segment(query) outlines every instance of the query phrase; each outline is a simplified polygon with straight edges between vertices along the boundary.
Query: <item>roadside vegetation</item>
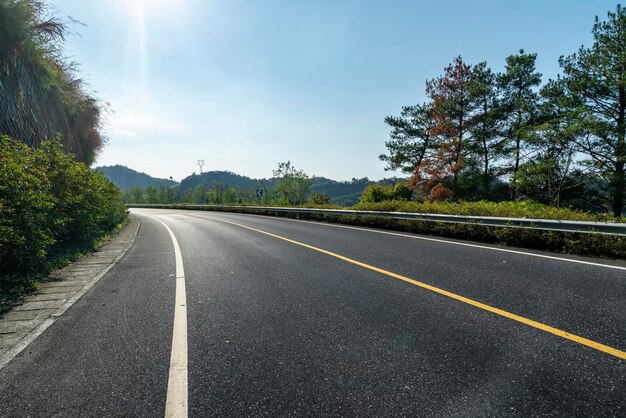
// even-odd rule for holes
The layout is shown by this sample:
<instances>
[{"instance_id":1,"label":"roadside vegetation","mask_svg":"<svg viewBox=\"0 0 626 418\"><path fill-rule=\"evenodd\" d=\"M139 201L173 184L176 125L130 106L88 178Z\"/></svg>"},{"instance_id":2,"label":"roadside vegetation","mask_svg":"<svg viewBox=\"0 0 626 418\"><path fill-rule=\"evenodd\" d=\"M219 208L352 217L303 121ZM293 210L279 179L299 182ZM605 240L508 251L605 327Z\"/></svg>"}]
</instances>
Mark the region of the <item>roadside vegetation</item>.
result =
<instances>
[{"instance_id":1,"label":"roadside vegetation","mask_svg":"<svg viewBox=\"0 0 626 418\"><path fill-rule=\"evenodd\" d=\"M75 24L71 19L61 20L41 0L0 0L0 314L22 294L31 290L52 270L63 266L92 250L109 234L115 233L126 220L126 210L120 190L102 175L92 171L89 167L104 144L101 128L102 104L87 91L76 70L78 63L68 61L63 52L63 42L68 32L68 23Z\"/></svg>"},{"instance_id":2,"label":"roadside vegetation","mask_svg":"<svg viewBox=\"0 0 626 418\"><path fill-rule=\"evenodd\" d=\"M58 268L86 252L92 251L103 238L112 233L126 221L126 208L122 201L119 189L102 175L91 170L85 164L74 161L72 156L63 152L59 139L45 141L35 150L21 142L2 135L0 142L0 311L4 310L9 302L22 293L31 289L54 268Z\"/></svg>"},{"instance_id":3,"label":"roadside vegetation","mask_svg":"<svg viewBox=\"0 0 626 418\"><path fill-rule=\"evenodd\" d=\"M70 29L68 25L79 24L70 18L61 19L41 0L0 0L0 135L8 135L34 148L45 140L61 134L60 140L66 151L72 153L77 161L92 164L105 142L100 130L103 104L88 91L77 70L79 64L66 58L63 49L63 42Z\"/></svg>"},{"instance_id":4,"label":"roadside vegetation","mask_svg":"<svg viewBox=\"0 0 626 418\"><path fill-rule=\"evenodd\" d=\"M560 58L561 75L544 83L535 66L537 55L523 50L506 58L503 72L494 72L485 61L470 66L458 55L442 74L426 82L426 102L403 107L399 115L386 117L385 121L391 128L390 138L386 143L388 152L380 156L390 170L401 170L409 176L415 199L422 201L490 200L495 201L531 199L555 207L577 207L588 211L611 213L616 217L622 216L625 200L626 176L626 72L626 10L618 5L615 12L609 12L605 21L596 18L592 31L594 41L592 47L581 47L578 52Z\"/></svg>"},{"instance_id":5,"label":"roadside vegetation","mask_svg":"<svg viewBox=\"0 0 626 418\"><path fill-rule=\"evenodd\" d=\"M610 222L616 220L611 215L599 214L591 214L578 210L548 206L531 200L522 201L492 202L487 201L469 202L424 202L388 201L376 203L362 202L352 207L353 209L371 211L383 211L440 214L516 218L544 219L601 222Z\"/></svg>"}]
</instances>

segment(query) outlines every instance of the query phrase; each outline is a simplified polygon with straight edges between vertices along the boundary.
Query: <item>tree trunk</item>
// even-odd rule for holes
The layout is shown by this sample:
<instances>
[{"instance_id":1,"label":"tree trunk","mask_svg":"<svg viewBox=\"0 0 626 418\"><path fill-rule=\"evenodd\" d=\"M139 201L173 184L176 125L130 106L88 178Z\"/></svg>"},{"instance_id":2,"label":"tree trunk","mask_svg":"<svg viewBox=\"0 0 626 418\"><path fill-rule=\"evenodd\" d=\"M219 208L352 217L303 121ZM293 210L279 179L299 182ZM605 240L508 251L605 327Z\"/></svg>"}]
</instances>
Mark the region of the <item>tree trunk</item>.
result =
<instances>
[{"instance_id":1,"label":"tree trunk","mask_svg":"<svg viewBox=\"0 0 626 418\"><path fill-rule=\"evenodd\" d=\"M458 142L456 146L454 160L455 165L455 169L453 175L453 192L456 196L458 192L458 176L459 172L458 165L462 157L463 147L464 123L464 117L463 115L464 109L459 116ZM463 110L464 108L462 100L460 106Z\"/></svg>"},{"instance_id":2,"label":"tree trunk","mask_svg":"<svg viewBox=\"0 0 626 418\"><path fill-rule=\"evenodd\" d=\"M515 174L518 172L520 164L520 157L521 139L520 135L521 123L522 118L521 115L521 111L517 110L518 117L516 129L515 148L515 155L514 174L512 184L512 200L515 200L517 191L517 188Z\"/></svg>"},{"instance_id":3,"label":"tree trunk","mask_svg":"<svg viewBox=\"0 0 626 418\"><path fill-rule=\"evenodd\" d=\"M625 138L626 134L625 118L626 108L626 92L624 87L619 87L619 110L617 124L617 130L618 134L617 143L615 149L616 158L615 173L613 179L614 192L613 199L613 210L614 216L619 217L621 216L624 206L624 190L626 185L625 176L626 142Z\"/></svg>"},{"instance_id":4,"label":"tree trunk","mask_svg":"<svg viewBox=\"0 0 626 418\"><path fill-rule=\"evenodd\" d=\"M515 158L514 170L514 174L512 182L512 198L514 201L516 197L517 187L517 183L515 175L518 172L520 163L520 149L521 141L518 134L516 139Z\"/></svg>"},{"instance_id":5,"label":"tree trunk","mask_svg":"<svg viewBox=\"0 0 626 418\"><path fill-rule=\"evenodd\" d=\"M624 161L621 161L616 164L616 168L614 180L614 187L613 212L614 216L619 217L621 216L624 206L624 199L625 177L625 166Z\"/></svg>"},{"instance_id":6,"label":"tree trunk","mask_svg":"<svg viewBox=\"0 0 626 418\"><path fill-rule=\"evenodd\" d=\"M483 180L485 188L485 191L488 192L490 187L489 164L489 158L487 141L483 139L484 155L484 167Z\"/></svg>"},{"instance_id":7,"label":"tree trunk","mask_svg":"<svg viewBox=\"0 0 626 418\"><path fill-rule=\"evenodd\" d=\"M485 135L483 138L484 167L483 180L486 192L488 192L490 187L489 169L489 152L488 143L486 135L487 130L486 121L483 121L483 135ZM486 119L488 111L488 105L487 100L484 100L483 105L483 118Z\"/></svg>"},{"instance_id":8,"label":"tree trunk","mask_svg":"<svg viewBox=\"0 0 626 418\"><path fill-rule=\"evenodd\" d=\"M416 164L416 168L420 166L430 145L430 135L426 135L424 139L423 147L422 148L419 155L418 160Z\"/></svg>"}]
</instances>

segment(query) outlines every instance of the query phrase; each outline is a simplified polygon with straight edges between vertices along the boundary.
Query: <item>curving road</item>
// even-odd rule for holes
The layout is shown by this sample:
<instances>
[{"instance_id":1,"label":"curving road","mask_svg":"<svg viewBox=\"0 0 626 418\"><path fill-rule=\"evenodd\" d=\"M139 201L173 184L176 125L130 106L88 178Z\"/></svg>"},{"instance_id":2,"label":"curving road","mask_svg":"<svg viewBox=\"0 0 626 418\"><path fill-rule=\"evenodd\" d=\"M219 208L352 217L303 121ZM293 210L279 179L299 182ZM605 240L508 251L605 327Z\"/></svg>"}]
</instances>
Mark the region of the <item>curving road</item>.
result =
<instances>
[{"instance_id":1,"label":"curving road","mask_svg":"<svg viewBox=\"0 0 626 418\"><path fill-rule=\"evenodd\" d=\"M626 267L624 263L514 250L472 243L325 224L247 215L173 210L132 209L132 215L142 222L134 245L123 259L91 290L0 372L0 416L162 416L166 413L176 416L412 416L626 416Z\"/></svg>"}]
</instances>

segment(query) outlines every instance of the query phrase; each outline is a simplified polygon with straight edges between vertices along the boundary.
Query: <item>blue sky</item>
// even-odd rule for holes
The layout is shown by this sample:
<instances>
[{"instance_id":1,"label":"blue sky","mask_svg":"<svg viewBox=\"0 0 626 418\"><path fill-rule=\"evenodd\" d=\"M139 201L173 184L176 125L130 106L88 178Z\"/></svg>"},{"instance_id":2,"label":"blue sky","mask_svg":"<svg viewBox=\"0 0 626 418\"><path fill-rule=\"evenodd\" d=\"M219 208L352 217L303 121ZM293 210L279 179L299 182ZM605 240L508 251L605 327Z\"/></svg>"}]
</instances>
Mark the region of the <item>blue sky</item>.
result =
<instances>
[{"instance_id":1,"label":"blue sky","mask_svg":"<svg viewBox=\"0 0 626 418\"><path fill-rule=\"evenodd\" d=\"M546 80L559 74L558 56L575 52L582 44L591 45L593 19L615 9L617 2L600 0L506 0L372 1L330 0L326 1L270 0L50 0L59 15L69 15L87 26L72 26L79 34L67 38L66 56L81 63L81 73L100 99L110 103L111 112L106 117L105 134L110 138L96 165L122 164L157 177L173 177L178 180L197 170L197 159L205 159L204 170L228 170L253 177L270 177L279 162L289 160L307 173L343 180L364 177L378 179L399 174L384 171L384 165L378 158L389 132L383 117L399 113L401 106L423 101L425 80L435 77L459 53L470 64L486 60L495 71L502 71L505 58L521 49L538 53L537 67Z\"/></svg>"}]
</instances>

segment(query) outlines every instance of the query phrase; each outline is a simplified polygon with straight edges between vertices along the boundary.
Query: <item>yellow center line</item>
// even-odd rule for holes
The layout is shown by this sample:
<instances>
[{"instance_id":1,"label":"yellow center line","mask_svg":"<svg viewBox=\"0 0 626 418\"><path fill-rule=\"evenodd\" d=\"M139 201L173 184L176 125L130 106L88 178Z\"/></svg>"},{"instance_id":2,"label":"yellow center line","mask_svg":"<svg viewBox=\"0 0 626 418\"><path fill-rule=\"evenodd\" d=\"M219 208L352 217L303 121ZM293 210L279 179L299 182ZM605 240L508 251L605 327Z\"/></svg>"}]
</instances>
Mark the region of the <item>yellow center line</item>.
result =
<instances>
[{"instance_id":1,"label":"yellow center line","mask_svg":"<svg viewBox=\"0 0 626 418\"><path fill-rule=\"evenodd\" d=\"M603 352L622 359L626 359L626 352L617 349L585 338L544 324L509 312L442 289L407 277L402 275L367 264L344 256L327 250L258 229L234 222L219 219L219 221L257 232L269 236L300 246L313 250L384 275L392 277L439 294L475 307L552 334L560 337Z\"/></svg>"}]
</instances>

